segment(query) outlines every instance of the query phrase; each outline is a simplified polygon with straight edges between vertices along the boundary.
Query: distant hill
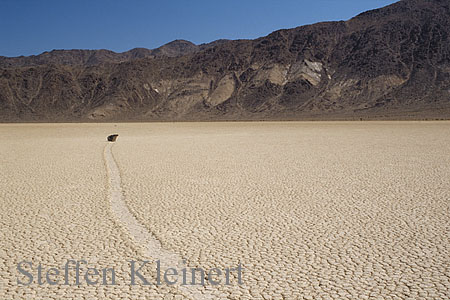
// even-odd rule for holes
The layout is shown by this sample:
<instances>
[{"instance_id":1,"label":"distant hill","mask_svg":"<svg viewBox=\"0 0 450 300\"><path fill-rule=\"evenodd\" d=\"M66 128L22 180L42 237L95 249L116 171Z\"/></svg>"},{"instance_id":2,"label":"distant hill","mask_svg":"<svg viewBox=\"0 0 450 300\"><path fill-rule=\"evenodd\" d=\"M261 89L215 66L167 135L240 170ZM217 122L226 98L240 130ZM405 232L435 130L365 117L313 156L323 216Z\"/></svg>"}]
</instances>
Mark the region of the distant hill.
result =
<instances>
[{"instance_id":1,"label":"distant hill","mask_svg":"<svg viewBox=\"0 0 450 300\"><path fill-rule=\"evenodd\" d=\"M450 0L404 0L383 8L365 12L347 21L321 23L273 32L267 36L254 40L222 40L199 46L187 41L177 40L153 50L138 48L122 53L105 50L56 50L35 56L10 58L0 56L0 121L86 121L214 120L269 119L372 119L395 118L401 119L438 118L450 118Z\"/></svg>"},{"instance_id":2,"label":"distant hill","mask_svg":"<svg viewBox=\"0 0 450 300\"><path fill-rule=\"evenodd\" d=\"M180 40L175 40L156 49L151 50L144 48L135 48L126 52L118 53L108 50L54 50L49 52L45 52L39 55L15 57L0 57L0 67L19 67L28 66L47 65L51 64L58 65L87 66L93 66L105 63L117 63L142 58L175 57L200 51L200 47L188 41Z\"/></svg>"}]
</instances>

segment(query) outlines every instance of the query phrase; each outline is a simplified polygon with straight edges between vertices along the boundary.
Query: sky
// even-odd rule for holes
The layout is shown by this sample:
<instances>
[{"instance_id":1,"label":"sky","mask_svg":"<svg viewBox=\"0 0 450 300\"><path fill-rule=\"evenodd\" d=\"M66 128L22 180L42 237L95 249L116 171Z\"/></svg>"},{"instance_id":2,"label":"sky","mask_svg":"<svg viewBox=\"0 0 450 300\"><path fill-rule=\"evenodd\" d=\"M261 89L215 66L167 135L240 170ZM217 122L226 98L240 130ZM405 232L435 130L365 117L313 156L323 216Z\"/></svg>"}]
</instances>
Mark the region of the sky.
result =
<instances>
[{"instance_id":1,"label":"sky","mask_svg":"<svg viewBox=\"0 0 450 300\"><path fill-rule=\"evenodd\" d=\"M264 36L276 30L325 21L346 20L366 10L382 7L395 2L391 0L240 0L219 1L215 0L167 0L163 1L125 0L0 0L0 56L34 55L55 49L108 49L117 52L123 52L137 47L156 48L175 39L184 39L199 44L219 39L251 39Z\"/></svg>"}]
</instances>

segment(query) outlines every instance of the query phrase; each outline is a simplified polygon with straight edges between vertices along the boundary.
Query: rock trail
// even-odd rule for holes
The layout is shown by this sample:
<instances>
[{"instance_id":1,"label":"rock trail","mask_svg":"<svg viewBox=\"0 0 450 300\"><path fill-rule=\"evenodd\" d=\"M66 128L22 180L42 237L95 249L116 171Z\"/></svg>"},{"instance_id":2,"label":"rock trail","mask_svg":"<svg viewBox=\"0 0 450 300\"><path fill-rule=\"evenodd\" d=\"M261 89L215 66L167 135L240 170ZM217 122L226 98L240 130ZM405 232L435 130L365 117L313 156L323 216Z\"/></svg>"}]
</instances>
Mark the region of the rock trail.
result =
<instances>
[{"instance_id":1,"label":"rock trail","mask_svg":"<svg viewBox=\"0 0 450 300\"><path fill-rule=\"evenodd\" d=\"M189 268L184 263L183 259L177 254L167 250L162 247L160 241L154 237L152 233L147 230L136 218L131 212L127 206L122 192L120 171L112 153L113 143L108 143L104 149L104 158L108 175L108 181L109 191L108 195L111 205L111 209L118 221L123 224L134 241L145 249L145 253L146 258L160 261L162 271L168 268L175 268L179 270L183 268ZM218 297L214 295L214 291L205 286L195 285L182 285L177 283L180 291L187 296L194 299L199 300L217 299Z\"/></svg>"}]
</instances>

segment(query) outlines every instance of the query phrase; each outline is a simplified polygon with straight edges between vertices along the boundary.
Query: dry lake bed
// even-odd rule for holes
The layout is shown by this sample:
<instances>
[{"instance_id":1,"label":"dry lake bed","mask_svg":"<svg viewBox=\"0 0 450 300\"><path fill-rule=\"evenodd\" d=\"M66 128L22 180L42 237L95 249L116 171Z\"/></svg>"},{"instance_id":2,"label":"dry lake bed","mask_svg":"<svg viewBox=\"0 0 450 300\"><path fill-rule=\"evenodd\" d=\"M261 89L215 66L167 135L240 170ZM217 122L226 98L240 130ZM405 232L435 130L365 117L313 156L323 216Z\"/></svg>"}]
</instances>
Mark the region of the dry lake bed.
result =
<instances>
[{"instance_id":1,"label":"dry lake bed","mask_svg":"<svg viewBox=\"0 0 450 300\"><path fill-rule=\"evenodd\" d=\"M0 299L311 299L450 299L450 122L295 122L75 124L0 124ZM106 136L113 133L119 133L116 143L107 143Z\"/></svg>"}]
</instances>

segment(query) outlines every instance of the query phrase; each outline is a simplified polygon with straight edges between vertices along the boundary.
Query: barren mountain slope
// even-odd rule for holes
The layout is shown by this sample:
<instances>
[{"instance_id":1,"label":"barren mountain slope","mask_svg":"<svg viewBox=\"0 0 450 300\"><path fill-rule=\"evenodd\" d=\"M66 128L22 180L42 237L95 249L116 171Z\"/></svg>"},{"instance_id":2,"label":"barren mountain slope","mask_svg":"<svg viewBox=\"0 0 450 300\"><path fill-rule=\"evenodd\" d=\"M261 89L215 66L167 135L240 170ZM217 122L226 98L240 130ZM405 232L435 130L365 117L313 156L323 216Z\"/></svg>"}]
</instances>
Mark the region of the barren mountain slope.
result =
<instances>
[{"instance_id":1,"label":"barren mountain slope","mask_svg":"<svg viewBox=\"0 0 450 300\"><path fill-rule=\"evenodd\" d=\"M253 40L220 41L198 46L186 41L175 41L155 50L137 49L119 54L105 50L93 51L74 50L45 53L37 57L0 59L0 121L127 120L248 119L296 119L315 118L326 119L347 118L450 118L450 2L446 0L403 0L387 7L363 13L346 22L327 22L274 32L268 36Z\"/></svg>"}]
</instances>

